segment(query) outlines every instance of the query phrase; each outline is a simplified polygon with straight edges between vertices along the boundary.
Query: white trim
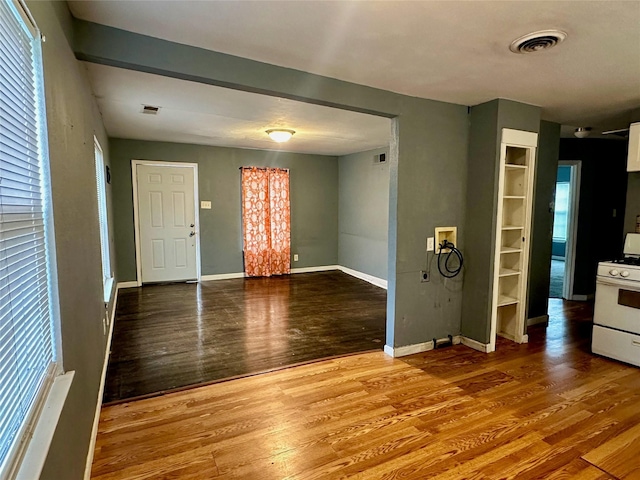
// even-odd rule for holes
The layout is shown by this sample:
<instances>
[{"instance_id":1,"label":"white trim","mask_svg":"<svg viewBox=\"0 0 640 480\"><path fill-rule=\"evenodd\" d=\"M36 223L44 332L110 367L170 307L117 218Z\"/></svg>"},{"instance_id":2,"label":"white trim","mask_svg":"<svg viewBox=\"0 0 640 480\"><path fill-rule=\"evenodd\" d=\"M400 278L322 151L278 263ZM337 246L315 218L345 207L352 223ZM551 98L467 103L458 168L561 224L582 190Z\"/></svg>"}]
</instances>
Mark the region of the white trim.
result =
<instances>
[{"instance_id":1,"label":"white trim","mask_svg":"<svg viewBox=\"0 0 640 480\"><path fill-rule=\"evenodd\" d=\"M141 160L132 159L131 163L134 219L134 230L137 286L142 286L142 273L141 256L140 233L138 202L137 179L137 167L140 165L163 167L192 168L194 172L194 219L196 235L196 273L198 282L201 278L201 265L199 217L198 164L196 163L163 161Z\"/></svg>"},{"instance_id":2,"label":"white trim","mask_svg":"<svg viewBox=\"0 0 640 480\"><path fill-rule=\"evenodd\" d=\"M231 279L244 278L246 273L240 272L238 273L217 274L209 275L203 275L200 277L200 281L211 281Z\"/></svg>"},{"instance_id":3,"label":"white trim","mask_svg":"<svg viewBox=\"0 0 640 480\"><path fill-rule=\"evenodd\" d=\"M495 351L495 345L490 344L485 344L464 336L461 336L461 343L466 346L478 351L485 353L490 353Z\"/></svg>"},{"instance_id":4,"label":"white trim","mask_svg":"<svg viewBox=\"0 0 640 480\"><path fill-rule=\"evenodd\" d=\"M15 477L15 480L30 480L39 478L47 456L55 430L63 408L75 373L73 370L62 375L56 376L48 394L31 438L29 442L24 455L21 460L20 467Z\"/></svg>"},{"instance_id":5,"label":"white trim","mask_svg":"<svg viewBox=\"0 0 640 480\"><path fill-rule=\"evenodd\" d=\"M118 289L131 288L137 287L139 286L137 281L127 281L125 282L118 282L116 287L117 291Z\"/></svg>"},{"instance_id":6,"label":"white trim","mask_svg":"<svg viewBox=\"0 0 640 480\"><path fill-rule=\"evenodd\" d=\"M575 271L576 246L579 206L580 190L581 170L582 162L578 160L570 161L559 161L559 166L570 166L570 203L567 221L569 225L565 249L565 264L563 280L563 288L562 297L568 299L572 299L573 294Z\"/></svg>"},{"instance_id":7,"label":"white trim","mask_svg":"<svg viewBox=\"0 0 640 480\"><path fill-rule=\"evenodd\" d=\"M422 343L398 347L391 347L388 345L384 345L384 351L386 354L395 358L426 352L434 349L434 342L432 341ZM460 344L462 338L459 334L453 337L453 345ZM439 340L448 341L448 338L443 338Z\"/></svg>"},{"instance_id":8,"label":"white trim","mask_svg":"<svg viewBox=\"0 0 640 480\"><path fill-rule=\"evenodd\" d=\"M318 272L325 271L342 270L343 267L336 265L327 265L323 266L314 266L310 267L292 268L291 270L291 274L306 273Z\"/></svg>"},{"instance_id":9,"label":"white trim","mask_svg":"<svg viewBox=\"0 0 640 480\"><path fill-rule=\"evenodd\" d=\"M538 134L534 132L530 132L526 131L503 128L502 131L502 138L501 143L506 143L510 145L530 147L537 148L537 144Z\"/></svg>"},{"instance_id":10,"label":"white trim","mask_svg":"<svg viewBox=\"0 0 640 480\"><path fill-rule=\"evenodd\" d=\"M540 324L548 324L549 320L549 316L550 315L547 314L539 316L536 317L528 318L525 325L530 326Z\"/></svg>"},{"instance_id":11,"label":"white trim","mask_svg":"<svg viewBox=\"0 0 640 480\"><path fill-rule=\"evenodd\" d=\"M386 280L361 272L343 266L339 266L340 270L345 273L360 279L368 282L383 289L387 289L387 280Z\"/></svg>"},{"instance_id":12,"label":"white trim","mask_svg":"<svg viewBox=\"0 0 640 480\"><path fill-rule=\"evenodd\" d=\"M91 469L93 461L99 423L101 408L103 397L108 363L114 327L114 321L118 297L118 291L122 284L135 284L132 286L137 286L137 282L119 282L116 286L116 290L110 320L109 330L106 345L100 384L99 388L90 441L85 467L84 479L89 480L91 476Z\"/></svg>"}]
</instances>

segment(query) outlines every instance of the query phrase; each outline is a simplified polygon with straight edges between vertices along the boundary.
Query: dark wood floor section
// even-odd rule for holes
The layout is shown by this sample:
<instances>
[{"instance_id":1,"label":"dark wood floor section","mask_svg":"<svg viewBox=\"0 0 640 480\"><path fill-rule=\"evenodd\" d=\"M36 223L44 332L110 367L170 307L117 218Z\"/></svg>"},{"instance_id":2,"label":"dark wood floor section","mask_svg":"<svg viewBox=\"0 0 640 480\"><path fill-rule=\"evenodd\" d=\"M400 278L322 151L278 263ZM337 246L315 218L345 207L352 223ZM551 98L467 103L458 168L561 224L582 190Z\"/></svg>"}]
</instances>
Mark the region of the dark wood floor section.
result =
<instances>
[{"instance_id":1,"label":"dark wood floor section","mask_svg":"<svg viewBox=\"0 0 640 480\"><path fill-rule=\"evenodd\" d=\"M383 348L385 339L386 291L338 271L331 271L266 278L236 279L188 284L157 285L120 290L104 397L106 403L257 372L328 357Z\"/></svg>"},{"instance_id":2,"label":"dark wood floor section","mask_svg":"<svg viewBox=\"0 0 640 480\"><path fill-rule=\"evenodd\" d=\"M529 329L530 344L518 345L499 338L497 353L483 354L460 345L394 360L381 352L368 353L301 366L102 409L92 473L93 479L247 479L251 480L314 479L476 479L640 479L640 369L590 354L591 305L552 300L550 328L538 326Z\"/></svg>"}]
</instances>

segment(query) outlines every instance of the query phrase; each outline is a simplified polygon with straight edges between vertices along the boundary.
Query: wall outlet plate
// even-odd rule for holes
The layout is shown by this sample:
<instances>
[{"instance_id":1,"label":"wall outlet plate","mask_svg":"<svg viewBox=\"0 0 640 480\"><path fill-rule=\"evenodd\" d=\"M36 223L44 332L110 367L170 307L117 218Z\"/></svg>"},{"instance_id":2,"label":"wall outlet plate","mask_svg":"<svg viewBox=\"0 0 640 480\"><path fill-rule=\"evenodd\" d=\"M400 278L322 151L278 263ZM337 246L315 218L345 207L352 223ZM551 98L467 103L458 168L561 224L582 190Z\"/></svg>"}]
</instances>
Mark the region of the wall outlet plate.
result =
<instances>
[{"instance_id":1,"label":"wall outlet plate","mask_svg":"<svg viewBox=\"0 0 640 480\"><path fill-rule=\"evenodd\" d=\"M422 270L420 272L420 279L421 283L428 282L429 282L430 278L429 277L429 272Z\"/></svg>"},{"instance_id":2,"label":"wall outlet plate","mask_svg":"<svg viewBox=\"0 0 640 480\"><path fill-rule=\"evenodd\" d=\"M294 254L293 257L294 262L297 262L299 259L298 254Z\"/></svg>"},{"instance_id":3,"label":"wall outlet plate","mask_svg":"<svg viewBox=\"0 0 640 480\"><path fill-rule=\"evenodd\" d=\"M210 201L201 201L200 204L200 208L203 209L211 209L212 207L212 202Z\"/></svg>"}]
</instances>

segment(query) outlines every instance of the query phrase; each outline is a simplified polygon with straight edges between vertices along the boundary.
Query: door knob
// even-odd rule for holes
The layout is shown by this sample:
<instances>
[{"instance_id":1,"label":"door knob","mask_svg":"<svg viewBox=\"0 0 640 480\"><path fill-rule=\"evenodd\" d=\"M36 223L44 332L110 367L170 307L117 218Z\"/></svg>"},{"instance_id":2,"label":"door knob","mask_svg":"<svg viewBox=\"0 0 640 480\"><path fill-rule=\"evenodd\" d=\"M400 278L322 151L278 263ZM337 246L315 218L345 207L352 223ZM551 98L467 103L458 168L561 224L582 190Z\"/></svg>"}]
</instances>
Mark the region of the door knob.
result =
<instances>
[{"instance_id":1,"label":"door knob","mask_svg":"<svg viewBox=\"0 0 640 480\"><path fill-rule=\"evenodd\" d=\"M195 231L191 231L189 235L191 237L195 236L196 234L196 232Z\"/></svg>"},{"instance_id":2,"label":"door knob","mask_svg":"<svg viewBox=\"0 0 640 480\"><path fill-rule=\"evenodd\" d=\"M196 225L193 223L191 223L190 226L192 228Z\"/></svg>"}]
</instances>

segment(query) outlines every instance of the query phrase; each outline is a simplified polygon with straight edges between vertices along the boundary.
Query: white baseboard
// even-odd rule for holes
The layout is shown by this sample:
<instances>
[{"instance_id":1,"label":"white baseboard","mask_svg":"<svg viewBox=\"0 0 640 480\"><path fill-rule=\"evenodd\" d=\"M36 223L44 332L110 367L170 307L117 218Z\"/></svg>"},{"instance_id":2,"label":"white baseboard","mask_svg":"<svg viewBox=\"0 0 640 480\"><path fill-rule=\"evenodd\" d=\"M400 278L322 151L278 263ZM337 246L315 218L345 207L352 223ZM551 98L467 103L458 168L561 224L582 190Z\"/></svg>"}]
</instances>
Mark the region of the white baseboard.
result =
<instances>
[{"instance_id":1,"label":"white baseboard","mask_svg":"<svg viewBox=\"0 0 640 480\"><path fill-rule=\"evenodd\" d=\"M384 351L386 354L395 358L400 357L426 352L434 349L434 342L432 341L416 344L398 347L391 347L388 345L384 345ZM457 335L453 337L453 344L456 345L461 343L461 336ZM443 338L441 340L445 341L449 338Z\"/></svg>"},{"instance_id":2,"label":"white baseboard","mask_svg":"<svg viewBox=\"0 0 640 480\"><path fill-rule=\"evenodd\" d=\"M490 344L485 344L469 338L462 336L461 341L462 344L473 349L487 354L490 350Z\"/></svg>"},{"instance_id":3,"label":"white baseboard","mask_svg":"<svg viewBox=\"0 0 640 480\"><path fill-rule=\"evenodd\" d=\"M386 280L361 272L342 266L338 266L338 269L345 273L360 279L368 282L383 289L387 289L387 280Z\"/></svg>"},{"instance_id":4,"label":"white baseboard","mask_svg":"<svg viewBox=\"0 0 640 480\"><path fill-rule=\"evenodd\" d=\"M121 288L137 287L137 282L120 282L116 286L116 290L113 303L113 307L110 318L109 332L108 334L102 372L93 424L85 468L84 476L84 480L90 480L91 476L91 469L93 460L102 403L108 363L109 358L114 326L114 321L118 297L118 290ZM122 287L123 284L127 286ZM130 286L131 283L135 284Z\"/></svg>"},{"instance_id":5,"label":"white baseboard","mask_svg":"<svg viewBox=\"0 0 640 480\"><path fill-rule=\"evenodd\" d=\"M201 275L200 281L208 281L223 280L230 279L245 278L245 272L238 272L236 273L217 274L209 275Z\"/></svg>"},{"instance_id":6,"label":"white baseboard","mask_svg":"<svg viewBox=\"0 0 640 480\"><path fill-rule=\"evenodd\" d=\"M528 318L526 323L528 327L529 326L541 324L548 324L549 320L549 315L545 314L545 315L538 316L536 317Z\"/></svg>"},{"instance_id":7,"label":"white baseboard","mask_svg":"<svg viewBox=\"0 0 640 480\"><path fill-rule=\"evenodd\" d=\"M327 265L323 266L314 266L310 267L292 268L290 269L291 274L305 273L309 273L325 271L339 270L342 268L338 265Z\"/></svg>"},{"instance_id":8,"label":"white baseboard","mask_svg":"<svg viewBox=\"0 0 640 480\"><path fill-rule=\"evenodd\" d=\"M328 271L339 270L347 274L368 282L383 289L387 289L387 280L382 279L371 275L338 265L325 265L321 266L317 266L294 268L290 270L290 274L308 273ZM242 271L237 273L234 273L207 275L202 275L200 281L211 281L229 279L243 278L246 276ZM124 282L126 286L120 288L125 288L131 286L137 286L136 282Z\"/></svg>"},{"instance_id":9,"label":"white baseboard","mask_svg":"<svg viewBox=\"0 0 640 480\"><path fill-rule=\"evenodd\" d=\"M117 285L117 289L130 288L138 287L138 285L137 281L129 281L125 282L118 282ZM117 291L116 293L116 298L117 296Z\"/></svg>"}]
</instances>

